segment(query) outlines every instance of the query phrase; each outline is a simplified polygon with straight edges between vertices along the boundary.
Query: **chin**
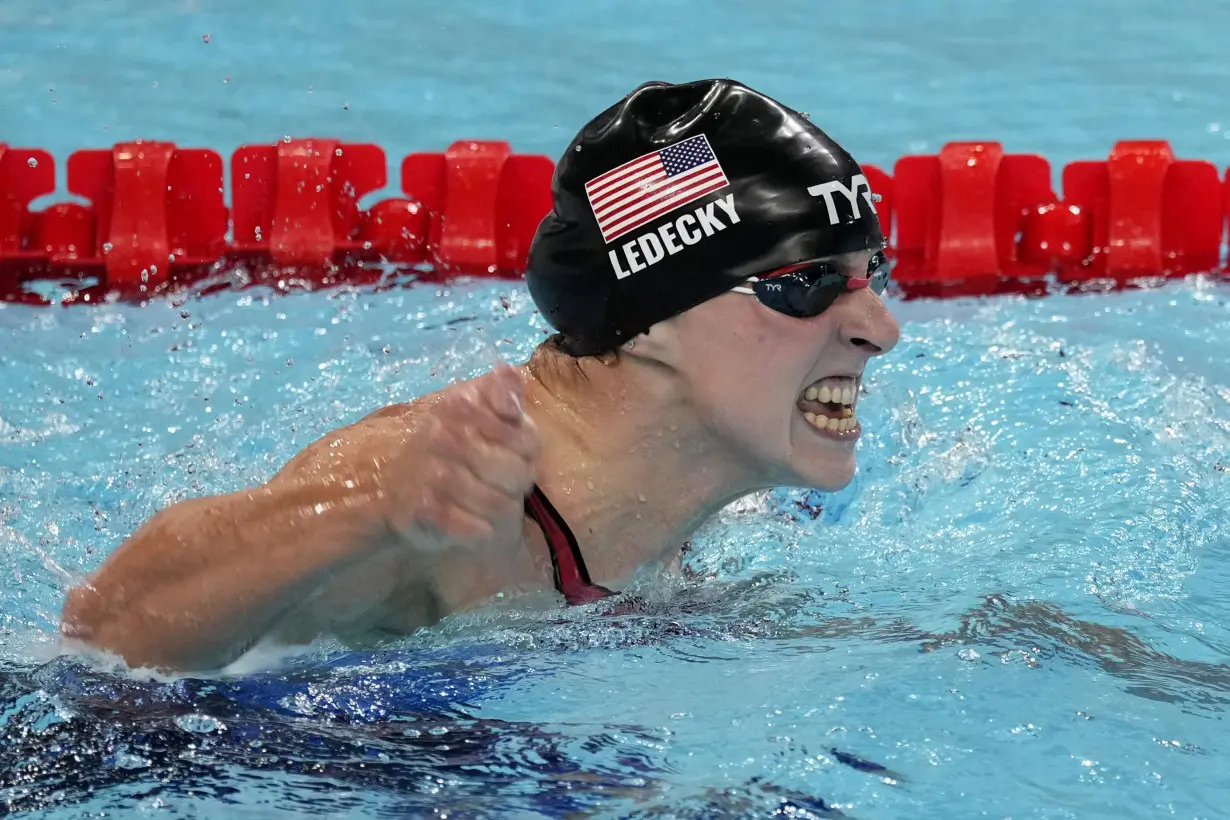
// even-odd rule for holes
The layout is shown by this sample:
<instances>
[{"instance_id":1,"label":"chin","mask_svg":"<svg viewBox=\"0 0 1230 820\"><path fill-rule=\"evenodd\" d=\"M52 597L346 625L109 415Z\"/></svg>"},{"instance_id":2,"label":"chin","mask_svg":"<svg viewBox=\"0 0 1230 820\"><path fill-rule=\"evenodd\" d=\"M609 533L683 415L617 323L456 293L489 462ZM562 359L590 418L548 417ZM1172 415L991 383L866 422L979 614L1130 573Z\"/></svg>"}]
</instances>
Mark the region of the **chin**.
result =
<instances>
[{"instance_id":1,"label":"chin","mask_svg":"<svg viewBox=\"0 0 1230 820\"><path fill-rule=\"evenodd\" d=\"M856 471L856 465L852 454L835 454L825 457L812 455L805 460L800 458L790 465L788 480L779 483L785 486L802 487L824 492L836 492L842 490L852 482Z\"/></svg>"},{"instance_id":2,"label":"chin","mask_svg":"<svg viewBox=\"0 0 1230 820\"><path fill-rule=\"evenodd\" d=\"M836 492L841 490L848 486L853 480L854 476L854 470L852 469L847 472L843 472L840 476L830 475L818 480L814 480L807 485L812 489L824 492Z\"/></svg>"},{"instance_id":3,"label":"chin","mask_svg":"<svg viewBox=\"0 0 1230 820\"><path fill-rule=\"evenodd\" d=\"M856 460L853 437L846 440L816 440L811 430L800 430L803 436L796 439L786 467L794 479L793 485L825 492L836 492L846 487L853 481L856 470Z\"/></svg>"}]
</instances>

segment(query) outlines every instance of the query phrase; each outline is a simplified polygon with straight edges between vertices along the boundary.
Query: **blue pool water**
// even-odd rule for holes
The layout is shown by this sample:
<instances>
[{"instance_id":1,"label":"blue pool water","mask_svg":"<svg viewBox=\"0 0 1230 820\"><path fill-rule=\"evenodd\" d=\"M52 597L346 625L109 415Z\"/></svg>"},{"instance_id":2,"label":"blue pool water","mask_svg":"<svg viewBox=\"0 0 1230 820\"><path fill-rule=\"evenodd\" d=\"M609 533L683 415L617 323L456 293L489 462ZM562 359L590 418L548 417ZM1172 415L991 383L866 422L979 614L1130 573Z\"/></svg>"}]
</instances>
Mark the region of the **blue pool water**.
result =
<instances>
[{"instance_id":1,"label":"blue pool water","mask_svg":"<svg viewBox=\"0 0 1230 820\"><path fill-rule=\"evenodd\" d=\"M469 282L278 296L260 290L93 309L0 308L0 807L34 817L130 816L771 817L1209 818L1225 815L1225 714L1230 701L1230 424L1230 286L1196 276L1163 288L1036 299L893 301L904 339L868 376L858 478L839 494L778 491L730 508L696 541L687 580L642 579L645 610L623 615L507 607L460 617L376 651L322 645L285 660L258 654L218 679L151 679L58 656L53 633L64 590L160 506L261 481L312 439L373 409L485 369L494 354L521 360L545 330L519 283ZM395 157L467 137L508 137L518 150L557 153L580 122L643 79L735 75L807 110L869 163L954 140L987 136L1061 162L1104 155L1116 138L1165 136L1181 154L1230 164L1222 117L1230 58L1211 32L1230 30L1230 7L1057 2L669 3L369 4L182 2L6 2L0 9L0 140L56 152L141 136L219 148L309 133L378 141Z\"/></svg>"}]
</instances>

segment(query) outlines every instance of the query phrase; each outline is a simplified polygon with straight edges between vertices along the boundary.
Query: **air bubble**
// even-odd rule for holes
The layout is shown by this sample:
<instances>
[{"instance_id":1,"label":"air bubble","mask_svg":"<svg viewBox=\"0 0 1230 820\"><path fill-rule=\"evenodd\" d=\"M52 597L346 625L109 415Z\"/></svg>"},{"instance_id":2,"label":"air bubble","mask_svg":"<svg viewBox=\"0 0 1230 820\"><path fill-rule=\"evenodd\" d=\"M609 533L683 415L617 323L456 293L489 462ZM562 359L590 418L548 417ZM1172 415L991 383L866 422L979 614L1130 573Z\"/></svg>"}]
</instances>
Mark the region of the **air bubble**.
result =
<instances>
[{"instance_id":1,"label":"air bubble","mask_svg":"<svg viewBox=\"0 0 1230 820\"><path fill-rule=\"evenodd\" d=\"M38 168L38 162L36 158L32 157L29 158L27 163L29 167L34 168Z\"/></svg>"}]
</instances>

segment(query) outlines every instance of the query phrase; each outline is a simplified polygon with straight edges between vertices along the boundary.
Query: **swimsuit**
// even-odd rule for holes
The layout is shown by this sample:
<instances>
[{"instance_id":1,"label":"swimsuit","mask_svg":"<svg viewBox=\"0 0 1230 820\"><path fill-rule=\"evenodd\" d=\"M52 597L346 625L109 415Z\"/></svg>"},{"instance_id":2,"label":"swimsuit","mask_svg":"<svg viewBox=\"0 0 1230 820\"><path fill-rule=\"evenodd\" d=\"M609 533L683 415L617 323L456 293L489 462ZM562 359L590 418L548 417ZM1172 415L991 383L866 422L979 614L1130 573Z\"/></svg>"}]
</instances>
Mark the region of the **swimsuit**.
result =
<instances>
[{"instance_id":1,"label":"swimsuit","mask_svg":"<svg viewBox=\"0 0 1230 820\"><path fill-rule=\"evenodd\" d=\"M536 484L525 502L526 513L542 530L551 554L555 587L565 598L569 606L590 603L614 595L610 589L592 583L576 538L563 519Z\"/></svg>"}]
</instances>

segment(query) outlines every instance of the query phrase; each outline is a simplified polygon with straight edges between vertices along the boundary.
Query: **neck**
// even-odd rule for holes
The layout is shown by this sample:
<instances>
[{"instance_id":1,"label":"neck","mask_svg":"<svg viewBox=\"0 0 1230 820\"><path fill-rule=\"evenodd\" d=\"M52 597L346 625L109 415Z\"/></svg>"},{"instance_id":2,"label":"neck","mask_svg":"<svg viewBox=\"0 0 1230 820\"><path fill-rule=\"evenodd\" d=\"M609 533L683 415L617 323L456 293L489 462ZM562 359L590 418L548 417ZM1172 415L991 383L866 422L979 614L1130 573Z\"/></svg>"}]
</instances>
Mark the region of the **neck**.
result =
<instances>
[{"instance_id":1,"label":"neck","mask_svg":"<svg viewBox=\"0 0 1230 820\"><path fill-rule=\"evenodd\" d=\"M543 445L537 482L575 533L595 583L621 583L644 564L664 564L676 557L685 542L709 518L730 502L760 486L738 459L720 445L689 411L669 371L634 360L593 358L575 361L539 350L523 370L527 383L527 412L539 429Z\"/></svg>"}]
</instances>

